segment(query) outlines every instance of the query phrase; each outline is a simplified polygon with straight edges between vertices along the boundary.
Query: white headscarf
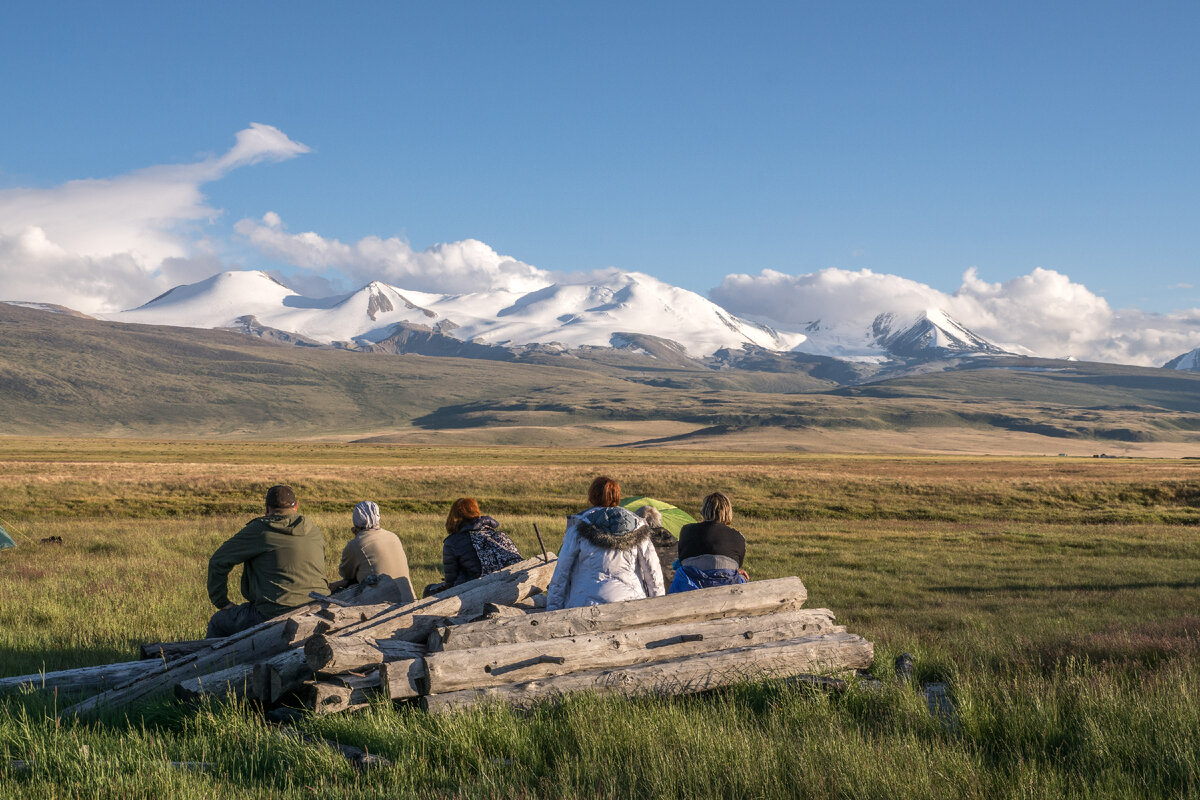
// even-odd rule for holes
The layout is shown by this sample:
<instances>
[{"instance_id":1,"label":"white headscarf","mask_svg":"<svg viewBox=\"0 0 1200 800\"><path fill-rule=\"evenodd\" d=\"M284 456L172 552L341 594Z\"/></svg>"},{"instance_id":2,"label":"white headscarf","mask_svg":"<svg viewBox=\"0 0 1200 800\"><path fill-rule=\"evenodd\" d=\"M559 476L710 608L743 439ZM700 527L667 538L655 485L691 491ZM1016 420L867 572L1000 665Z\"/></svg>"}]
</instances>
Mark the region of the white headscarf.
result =
<instances>
[{"instance_id":1,"label":"white headscarf","mask_svg":"<svg viewBox=\"0 0 1200 800\"><path fill-rule=\"evenodd\" d=\"M353 525L358 528L363 530L379 528L381 519L379 507L374 501L361 501L354 507L352 515Z\"/></svg>"}]
</instances>

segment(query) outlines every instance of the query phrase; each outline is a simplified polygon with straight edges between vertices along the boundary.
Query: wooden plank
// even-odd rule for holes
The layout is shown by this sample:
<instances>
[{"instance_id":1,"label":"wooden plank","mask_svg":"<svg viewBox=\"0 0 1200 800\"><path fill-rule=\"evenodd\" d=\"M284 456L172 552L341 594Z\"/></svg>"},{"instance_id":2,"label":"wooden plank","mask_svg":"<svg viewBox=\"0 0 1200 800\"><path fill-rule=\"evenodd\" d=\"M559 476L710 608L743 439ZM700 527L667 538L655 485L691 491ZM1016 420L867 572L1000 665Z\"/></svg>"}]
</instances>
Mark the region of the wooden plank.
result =
<instances>
[{"instance_id":1,"label":"wooden plank","mask_svg":"<svg viewBox=\"0 0 1200 800\"><path fill-rule=\"evenodd\" d=\"M833 613L826 609L797 609L764 615L683 622L585 635L462 650L451 650L427 654L426 663L430 693L439 693L540 679L567 673L610 668L632 664L672 660L694 654L740 648L753 644L797 639L821 633L845 631L843 627L834 625Z\"/></svg>"},{"instance_id":2,"label":"wooden plank","mask_svg":"<svg viewBox=\"0 0 1200 800\"><path fill-rule=\"evenodd\" d=\"M406 658L410 659L425 653L423 644L391 639L373 639L363 635L351 636L338 636L323 634L315 634L306 641L303 649L309 668L314 672L324 674L336 674L354 671L381 664L385 661Z\"/></svg>"},{"instance_id":3,"label":"wooden plank","mask_svg":"<svg viewBox=\"0 0 1200 800\"><path fill-rule=\"evenodd\" d=\"M589 692L601 695L673 695L699 692L743 682L803 674L835 673L843 670L869 667L873 660L873 645L859 636L847 633L832 633L690 656L678 659L560 675L540 680L431 695L422 698L422 706L432 714L467 708L485 702L503 702L522 708L578 692Z\"/></svg>"},{"instance_id":4,"label":"wooden plank","mask_svg":"<svg viewBox=\"0 0 1200 800\"><path fill-rule=\"evenodd\" d=\"M206 697L217 699L229 697L245 697L252 684L254 664L239 664L226 669L204 675L195 676L176 684L175 695L182 700L196 701Z\"/></svg>"},{"instance_id":5,"label":"wooden plank","mask_svg":"<svg viewBox=\"0 0 1200 800\"><path fill-rule=\"evenodd\" d=\"M139 659L156 659L164 661L168 661L183 657L204 649L222 641L222 637L205 639L169 642L160 642L141 644L139 651Z\"/></svg>"},{"instance_id":6,"label":"wooden plank","mask_svg":"<svg viewBox=\"0 0 1200 800\"><path fill-rule=\"evenodd\" d=\"M717 587L670 595L601 605L530 614L522 618L492 620L441 628L437 639L431 636L428 643L429 651L465 649L533 641L677 622L755 615L801 608L807 598L806 590L800 578L790 577L729 586Z\"/></svg>"},{"instance_id":7,"label":"wooden plank","mask_svg":"<svg viewBox=\"0 0 1200 800\"><path fill-rule=\"evenodd\" d=\"M380 669L380 687L384 694L393 700L417 697L428 693L426 666L424 656L410 659L384 662Z\"/></svg>"},{"instance_id":8,"label":"wooden plank","mask_svg":"<svg viewBox=\"0 0 1200 800\"><path fill-rule=\"evenodd\" d=\"M164 669L162 662L150 660L124 662L10 677L0 678L0 695L12 692L28 690L41 691L55 691L61 694L91 694L123 684L136 678L147 676Z\"/></svg>"},{"instance_id":9,"label":"wooden plank","mask_svg":"<svg viewBox=\"0 0 1200 800\"><path fill-rule=\"evenodd\" d=\"M425 600L378 615L367 621L341 631L342 635L364 634L377 639L393 638L423 643L431 630L448 618L466 615L479 615L487 603L510 604L547 588L556 563L554 556L547 562L539 557L527 560L445 591Z\"/></svg>"},{"instance_id":10,"label":"wooden plank","mask_svg":"<svg viewBox=\"0 0 1200 800\"><path fill-rule=\"evenodd\" d=\"M358 710L368 705L373 697L380 693L380 677L377 669L363 675L345 674L305 683L304 705L315 714L322 715Z\"/></svg>"}]
</instances>

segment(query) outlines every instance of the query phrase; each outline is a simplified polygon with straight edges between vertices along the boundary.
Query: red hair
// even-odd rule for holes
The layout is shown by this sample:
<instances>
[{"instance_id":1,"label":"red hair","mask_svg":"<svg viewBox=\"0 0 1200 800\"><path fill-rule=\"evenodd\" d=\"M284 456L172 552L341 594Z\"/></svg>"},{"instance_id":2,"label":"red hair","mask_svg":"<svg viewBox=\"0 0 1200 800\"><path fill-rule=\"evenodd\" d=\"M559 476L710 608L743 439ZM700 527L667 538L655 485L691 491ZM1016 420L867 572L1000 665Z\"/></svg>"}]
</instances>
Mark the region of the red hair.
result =
<instances>
[{"instance_id":1,"label":"red hair","mask_svg":"<svg viewBox=\"0 0 1200 800\"><path fill-rule=\"evenodd\" d=\"M446 529L448 534L453 534L457 532L464 522L478 518L482 516L479 506L476 500L472 498L460 498L453 503L446 521Z\"/></svg>"},{"instance_id":2,"label":"red hair","mask_svg":"<svg viewBox=\"0 0 1200 800\"><path fill-rule=\"evenodd\" d=\"M615 481L605 476L601 476L594 479L588 491L588 502L594 507L614 507L620 505L620 487Z\"/></svg>"}]
</instances>

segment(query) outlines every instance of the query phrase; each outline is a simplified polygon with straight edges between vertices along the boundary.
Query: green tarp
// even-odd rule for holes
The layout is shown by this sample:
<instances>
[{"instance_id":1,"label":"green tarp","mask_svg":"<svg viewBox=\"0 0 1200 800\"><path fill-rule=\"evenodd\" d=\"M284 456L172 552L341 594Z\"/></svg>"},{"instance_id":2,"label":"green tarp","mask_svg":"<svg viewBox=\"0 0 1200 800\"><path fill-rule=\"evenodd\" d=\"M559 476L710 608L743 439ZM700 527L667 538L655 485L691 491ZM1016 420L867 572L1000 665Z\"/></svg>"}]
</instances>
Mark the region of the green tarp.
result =
<instances>
[{"instance_id":1,"label":"green tarp","mask_svg":"<svg viewBox=\"0 0 1200 800\"><path fill-rule=\"evenodd\" d=\"M664 527L677 536L684 525L698 522L691 515L675 506L668 503L647 497L633 497L622 500L621 506L631 511L636 512L638 508L648 505L657 509L662 513Z\"/></svg>"},{"instance_id":2,"label":"green tarp","mask_svg":"<svg viewBox=\"0 0 1200 800\"><path fill-rule=\"evenodd\" d=\"M13 540L1 526L0 528L0 550L16 547L15 543Z\"/></svg>"}]
</instances>

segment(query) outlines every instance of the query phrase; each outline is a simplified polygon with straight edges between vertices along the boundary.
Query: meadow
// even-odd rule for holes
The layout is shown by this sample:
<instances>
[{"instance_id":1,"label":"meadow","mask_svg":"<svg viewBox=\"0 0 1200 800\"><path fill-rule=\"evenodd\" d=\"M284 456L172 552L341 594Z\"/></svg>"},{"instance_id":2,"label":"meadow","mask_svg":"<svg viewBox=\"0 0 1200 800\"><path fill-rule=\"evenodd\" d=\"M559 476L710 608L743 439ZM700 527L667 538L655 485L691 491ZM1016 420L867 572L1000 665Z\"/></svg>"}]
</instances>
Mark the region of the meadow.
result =
<instances>
[{"instance_id":1,"label":"meadow","mask_svg":"<svg viewBox=\"0 0 1200 800\"><path fill-rule=\"evenodd\" d=\"M394 766L358 774L336 754L288 739L250 707L221 703L194 708L164 699L87 724L53 717L70 700L31 693L0 698L0 797L723 797L904 798L1200 797L1200 460L840 456L691 451L500 448L448 449L317 443L177 442L0 438L0 520L20 546L0 553L0 676L133 659L140 642L199 637L211 610L203 587L207 557L217 545L258 512L267 485L291 482L305 511L325 529L330 574L349 534L349 508L360 499L375 499L404 542L417 586L438 577L444 512L457 496L474 495L528 553L536 552L535 522L552 550L561 542L564 514L579 509L590 478L605 472L620 481L626 494L654 495L695 512L704 493L720 488L734 499L735 523L749 539L747 567L754 579L798 574L809 589L808 607L830 607L843 625L875 642L880 691L855 685L842 695L768 682L695 697L630 700L580 698L522 713L492 707L439 719L385 703L357 715L307 720L299 727L386 756ZM931 715L917 691L892 679L892 660L903 651L915 655L917 680L948 683L956 714L950 724ZM202 770L177 770L168 762L203 762Z\"/></svg>"}]
</instances>

